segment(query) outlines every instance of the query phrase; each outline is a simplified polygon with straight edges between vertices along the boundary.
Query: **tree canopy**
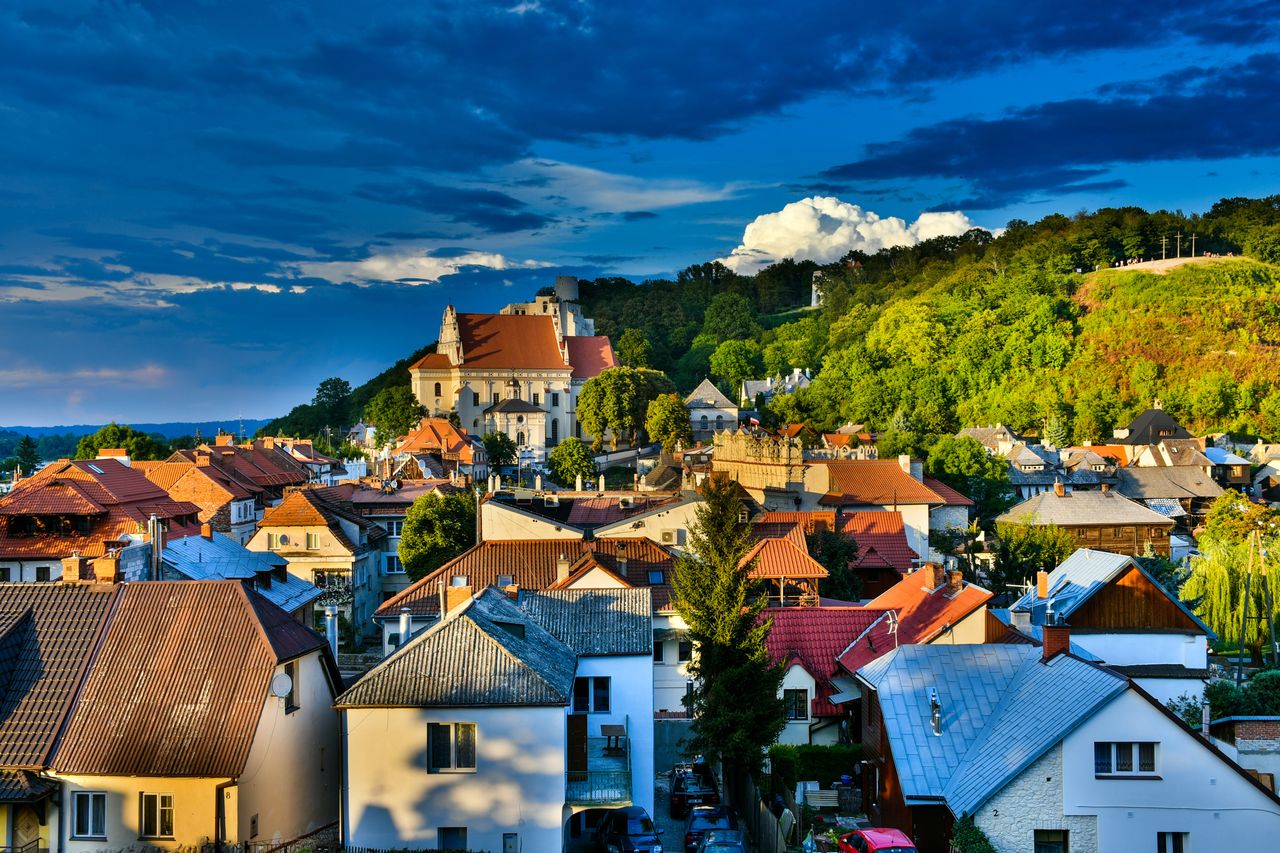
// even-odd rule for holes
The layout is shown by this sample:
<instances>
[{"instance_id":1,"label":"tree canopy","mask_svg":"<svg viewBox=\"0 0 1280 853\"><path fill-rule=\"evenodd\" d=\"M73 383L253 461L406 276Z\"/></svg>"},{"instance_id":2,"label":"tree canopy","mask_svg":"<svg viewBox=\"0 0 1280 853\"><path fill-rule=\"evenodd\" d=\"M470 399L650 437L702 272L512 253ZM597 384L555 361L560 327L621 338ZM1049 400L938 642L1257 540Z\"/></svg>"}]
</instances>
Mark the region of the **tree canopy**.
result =
<instances>
[{"instance_id":1,"label":"tree canopy","mask_svg":"<svg viewBox=\"0 0 1280 853\"><path fill-rule=\"evenodd\" d=\"M587 445L575 437L569 437L560 441L549 455L548 466L551 478L561 485L567 486L576 483L578 476L588 481L595 472L595 464L594 459Z\"/></svg>"},{"instance_id":2,"label":"tree canopy","mask_svg":"<svg viewBox=\"0 0 1280 853\"><path fill-rule=\"evenodd\" d=\"M724 382L730 390L730 399L737 399L743 381L757 378L762 374L764 369L759 346L755 341L731 339L720 344L710 357L709 365L712 373Z\"/></svg>"},{"instance_id":3,"label":"tree canopy","mask_svg":"<svg viewBox=\"0 0 1280 853\"><path fill-rule=\"evenodd\" d=\"M82 437L76 446L75 459L94 459L103 448L123 448L131 459L144 460L156 460L166 458L170 453L169 448L151 435L135 430L130 425L122 425L111 422L94 433Z\"/></svg>"},{"instance_id":4,"label":"tree canopy","mask_svg":"<svg viewBox=\"0 0 1280 853\"><path fill-rule=\"evenodd\" d=\"M398 555L410 579L416 582L474 545L476 533L475 502L470 494L462 492L443 495L437 490L415 500L406 513L399 544Z\"/></svg>"},{"instance_id":5,"label":"tree canopy","mask_svg":"<svg viewBox=\"0 0 1280 853\"><path fill-rule=\"evenodd\" d=\"M652 346L642 330L638 328L629 328L622 334L617 343L616 350L619 361L623 366L637 368L649 368Z\"/></svg>"},{"instance_id":6,"label":"tree canopy","mask_svg":"<svg viewBox=\"0 0 1280 853\"><path fill-rule=\"evenodd\" d=\"M506 433L495 431L484 435L482 439L489 465L494 468L502 467L515 464L518 450L513 440Z\"/></svg>"},{"instance_id":7,"label":"tree canopy","mask_svg":"<svg viewBox=\"0 0 1280 853\"><path fill-rule=\"evenodd\" d=\"M691 424L688 410L683 401L676 393L658 395L648 405L645 422L645 429L650 439L662 443L663 451L669 454L674 452L679 447L691 447L693 443Z\"/></svg>"},{"instance_id":8,"label":"tree canopy","mask_svg":"<svg viewBox=\"0 0 1280 853\"><path fill-rule=\"evenodd\" d=\"M425 407L420 404L409 386L392 386L381 390L370 401L365 410L365 419L376 427L375 439L379 446L383 446L406 434L416 426L427 413Z\"/></svg>"},{"instance_id":9,"label":"tree canopy","mask_svg":"<svg viewBox=\"0 0 1280 853\"><path fill-rule=\"evenodd\" d=\"M577 414L582 427L592 438L592 448L598 451L602 447L605 436L611 435L615 450L619 440L633 444L644 427L649 404L656 397L675 390L667 376L657 371L626 367L609 368L587 381L579 392Z\"/></svg>"}]
</instances>

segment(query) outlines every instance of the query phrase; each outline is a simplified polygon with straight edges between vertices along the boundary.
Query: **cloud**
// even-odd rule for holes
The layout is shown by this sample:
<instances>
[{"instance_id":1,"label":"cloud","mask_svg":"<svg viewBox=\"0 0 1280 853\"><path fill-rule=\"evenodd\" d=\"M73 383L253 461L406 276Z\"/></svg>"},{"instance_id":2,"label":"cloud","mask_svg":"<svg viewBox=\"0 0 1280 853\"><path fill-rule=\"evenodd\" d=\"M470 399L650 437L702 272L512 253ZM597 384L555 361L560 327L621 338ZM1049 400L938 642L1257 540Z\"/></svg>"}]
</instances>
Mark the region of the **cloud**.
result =
<instances>
[{"instance_id":1,"label":"cloud","mask_svg":"<svg viewBox=\"0 0 1280 853\"><path fill-rule=\"evenodd\" d=\"M134 368L81 368L62 371L55 371L33 366L0 369L0 388L24 389L39 386L52 387L90 383L120 386L157 386L165 383L172 376L171 371L160 365L150 363Z\"/></svg>"},{"instance_id":2,"label":"cloud","mask_svg":"<svg viewBox=\"0 0 1280 853\"><path fill-rule=\"evenodd\" d=\"M534 260L515 261L495 252L468 251L461 253L454 251L437 254L418 249L401 248L397 250L373 254L361 261L315 262L297 264L297 270L302 274L337 283L346 282L400 282L409 284L434 283L445 277L470 269L479 268L495 270L548 268L553 264Z\"/></svg>"},{"instance_id":3,"label":"cloud","mask_svg":"<svg viewBox=\"0 0 1280 853\"><path fill-rule=\"evenodd\" d=\"M924 212L911 224L897 217L885 217L833 197L810 197L787 205L780 211L760 215L746 227L741 244L721 262L738 272L751 273L766 265L788 258L826 263L836 260L853 250L870 253L896 246L911 245L940 236L958 236L977 226L961 212Z\"/></svg>"},{"instance_id":4,"label":"cloud","mask_svg":"<svg viewBox=\"0 0 1280 853\"><path fill-rule=\"evenodd\" d=\"M421 180L407 180L393 183L371 183L356 188L355 194L361 197L385 203L409 207L422 212L438 215L454 223L469 224L488 232L503 233L537 229L554 221L551 217L530 211L525 203L507 194L492 189L461 186L448 186Z\"/></svg>"},{"instance_id":5,"label":"cloud","mask_svg":"<svg viewBox=\"0 0 1280 853\"><path fill-rule=\"evenodd\" d=\"M529 186L545 197L549 195L562 197L566 203L593 211L618 213L629 219L648 218L657 210L735 198L747 187L743 183L733 183L718 185L684 179L651 178L615 173L559 161L526 159L503 171L511 177L511 192L523 192L523 186Z\"/></svg>"}]
</instances>

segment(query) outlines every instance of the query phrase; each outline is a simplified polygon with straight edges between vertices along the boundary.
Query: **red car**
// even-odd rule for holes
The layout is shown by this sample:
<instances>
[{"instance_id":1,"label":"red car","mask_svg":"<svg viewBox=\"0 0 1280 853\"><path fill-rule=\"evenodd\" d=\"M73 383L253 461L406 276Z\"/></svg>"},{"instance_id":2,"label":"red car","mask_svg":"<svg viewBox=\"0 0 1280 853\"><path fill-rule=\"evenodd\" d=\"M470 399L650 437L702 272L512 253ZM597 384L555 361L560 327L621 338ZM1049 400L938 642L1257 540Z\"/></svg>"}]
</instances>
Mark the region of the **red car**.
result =
<instances>
[{"instance_id":1,"label":"red car","mask_svg":"<svg viewBox=\"0 0 1280 853\"><path fill-rule=\"evenodd\" d=\"M867 828L854 831L841 836L839 840L839 853L917 853L914 843L900 830L889 828Z\"/></svg>"}]
</instances>

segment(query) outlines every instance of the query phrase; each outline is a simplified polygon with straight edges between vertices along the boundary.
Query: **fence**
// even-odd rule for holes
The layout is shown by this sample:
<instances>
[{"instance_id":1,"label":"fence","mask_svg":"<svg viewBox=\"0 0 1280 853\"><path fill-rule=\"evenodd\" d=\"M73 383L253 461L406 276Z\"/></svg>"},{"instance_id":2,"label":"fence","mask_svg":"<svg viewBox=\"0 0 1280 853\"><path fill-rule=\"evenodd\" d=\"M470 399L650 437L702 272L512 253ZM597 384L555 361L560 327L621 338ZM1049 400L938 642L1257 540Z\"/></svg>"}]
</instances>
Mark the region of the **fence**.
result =
<instances>
[{"instance_id":1,"label":"fence","mask_svg":"<svg viewBox=\"0 0 1280 853\"><path fill-rule=\"evenodd\" d=\"M790 827L784 825L791 812L785 811L782 821L772 813L767 802L762 799L756 786L748 774L738 772L732 782L726 779L726 787L732 786L733 804L741 816L746 829L754 837L756 853L784 853L796 847L788 845L788 833L795 835L794 816L790 820Z\"/></svg>"}]
</instances>

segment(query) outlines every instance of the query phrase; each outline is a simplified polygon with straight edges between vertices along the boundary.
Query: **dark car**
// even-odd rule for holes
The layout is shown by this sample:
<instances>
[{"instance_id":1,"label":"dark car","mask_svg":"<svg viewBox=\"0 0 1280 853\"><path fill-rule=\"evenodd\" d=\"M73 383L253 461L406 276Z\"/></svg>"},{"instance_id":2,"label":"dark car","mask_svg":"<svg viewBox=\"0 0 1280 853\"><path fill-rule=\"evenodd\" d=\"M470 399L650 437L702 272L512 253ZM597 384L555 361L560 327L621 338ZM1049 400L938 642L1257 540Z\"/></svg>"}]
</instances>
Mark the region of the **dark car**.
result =
<instances>
[{"instance_id":1,"label":"dark car","mask_svg":"<svg viewBox=\"0 0 1280 853\"><path fill-rule=\"evenodd\" d=\"M611 810L605 814L596 830L595 842L598 853L664 853L660 838L662 831L657 829L643 807L631 806Z\"/></svg>"},{"instance_id":2,"label":"dark car","mask_svg":"<svg viewBox=\"0 0 1280 853\"><path fill-rule=\"evenodd\" d=\"M746 842L744 834L741 830L733 829L712 829L705 833L697 849L697 853L746 853Z\"/></svg>"},{"instance_id":3,"label":"dark car","mask_svg":"<svg viewBox=\"0 0 1280 853\"><path fill-rule=\"evenodd\" d=\"M702 805L716 805L720 803L719 795L714 785L695 772L675 774L672 784L670 799L670 813L672 817L680 818L685 816L690 808Z\"/></svg>"},{"instance_id":4,"label":"dark car","mask_svg":"<svg viewBox=\"0 0 1280 853\"><path fill-rule=\"evenodd\" d=\"M710 830L733 829L739 829L736 817L723 806L701 806L692 808L686 821L684 841L686 853L695 853L705 834Z\"/></svg>"}]
</instances>

